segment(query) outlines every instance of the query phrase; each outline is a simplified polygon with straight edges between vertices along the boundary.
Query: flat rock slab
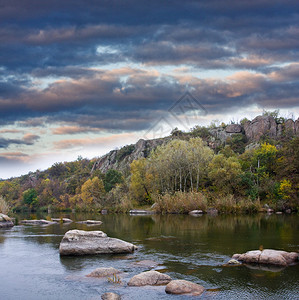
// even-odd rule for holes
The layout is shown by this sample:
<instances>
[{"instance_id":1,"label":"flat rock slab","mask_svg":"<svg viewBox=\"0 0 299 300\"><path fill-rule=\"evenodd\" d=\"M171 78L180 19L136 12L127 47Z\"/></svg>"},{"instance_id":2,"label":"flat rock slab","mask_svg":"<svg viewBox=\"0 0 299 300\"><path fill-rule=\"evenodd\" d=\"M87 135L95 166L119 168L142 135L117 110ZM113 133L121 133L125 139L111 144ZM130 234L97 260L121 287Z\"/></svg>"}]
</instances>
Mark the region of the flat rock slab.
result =
<instances>
[{"instance_id":1,"label":"flat rock slab","mask_svg":"<svg viewBox=\"0 0 299 300\"><path fill-rule=\"evenodd\" d=\"M166 285L165 292L171 294L191 294L195 296L200 295L204 292L205 288L200 285L189 281L183 280L172 280L171 282Z\"/></svg>"},{"instance_id":2,"label":"flat rock slab","mask_svg":"<svg viewBox=\"0 0 299 300\"><path fill-rule=\"evenodd\" d=\"M108 267L110 268L98 268L91 272L91 273L85 276L90 277L98 277L96 278L106 277L121 273L122 272L112 267Z\"/></svg>"},{"instance_id":3,"label":"flat rock slab","mask_svg":"<svg viewBox=\"0 0 299 300\"><path fill-rule=\"evenodd\" d=\"M295 263L298 262L298 253L294 252L289 252L277 250L267 249L261 251L257 250L249 251L243 254L234 254L232 258L242 262L246 263L265 264L281 266L287 266Z\"/></svg>"},{"instance_id":4,"label":"flat rock slab","mask_svg":"<svg viewBox=\"0 0 299 300\"><path fill-rule=\"evenodd\" d=\"M88 220L84 221L81 221L75 222L80 224L95 225L101 225L102 223L102 221L92 220Z\"/></svg>"},{"instance_id":5,"label":"flat rock slab","mask_svg":"<svg viewBox=\"0 0 299 300\"><path fill-rule=\"evenodd\" d=\"M21 224L30 225L48 225L57 224L57 222L50 221L42 219L38 220L23 220L20 222Z\"/></svg>"},{"instance_id":6,"label":"flat rock slab","mask_svg":"<svg viewBox=\"0 0 299 300\"><path fill-rule=\"evenodd\" d=\"M104 300L120 300L121 298L121 296L115 293L109 292L106 293L101 296L101 299Z\"/></svg>"},{"instance_id":7,"label":"flat rock slab","mask_svg":"<svg viewBox=\"0 0 299 300\"><path fill-rule=\"evenodd\" d=\"M193 210L189 212L189 215L199 215L203 214L203 211L201 210Z\"/></svg>"},{"instance_id":8,"label":"flat rock slab","mask_svg":"<svg viewBox=\"0 0 299 300\"><path fill-rule=\"evenodd\" d=\"M168 284L171 280L171 277L165 274L155 271L149 271L138 274L132 277L128 283L128 286L144 286L149 285L153 286L160 285L164 285Z\"/></svg>"},{"instance_id":9,"label":"flat rock slab","mask_svg":"<svg viewBox=\"0 0 299 300\"><path fill-rule=\"evenodd\" d=\"M138 248L136 246L130 243L123 241L119 239L107 237L106 233L99 231L69 230L71 231L66 232L60 244L59 251L61 256L68 255L93 255L102 254L125 253L131 253Z\"/></svg>"},{"instance_id":10,"label":"flat rock slab","mask_svg":"<svg viewBox=\"0 0 299 300\"><path fill-rule=\"evenodd\" d=\"M52 221L57 222L67 223L71 223L74 222L70 219L66 218L52 218Z\"/></svg>"},{"instance_id":11,"label":"flat rock slab","mask_svg":"<svg viewBox=\"0 0 299 300\"><path fill-rule=\"evenodd\" d=\"M138 215L142 215L155 214L155 213L154 211L146 210L130 210L129 213L135 215L135 214Z\"/></svg>"}]
</instances>

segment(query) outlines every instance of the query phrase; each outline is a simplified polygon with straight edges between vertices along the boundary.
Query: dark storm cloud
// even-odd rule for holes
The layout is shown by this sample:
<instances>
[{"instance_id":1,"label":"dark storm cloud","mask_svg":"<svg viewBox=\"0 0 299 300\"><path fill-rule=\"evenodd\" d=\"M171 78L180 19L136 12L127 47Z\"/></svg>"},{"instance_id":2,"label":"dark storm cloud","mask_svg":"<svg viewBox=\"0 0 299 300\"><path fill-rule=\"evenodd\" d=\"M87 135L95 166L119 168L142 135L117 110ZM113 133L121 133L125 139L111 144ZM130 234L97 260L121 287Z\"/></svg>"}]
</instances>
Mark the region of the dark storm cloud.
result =
<instances>
[{"instance_id":1,"label":"dark storm cloud","mask_svg":"<svg viewBox=\"0 0 299 300\"><path fill-rule=\"evenodd\" d=\"M298 61L299 11L297 1L269 1L263 0L249 1L146 1L140 0L95 2L91 1L76 0L71 3L59 0L48 1L30 0L2 0L0 12L0 125L16 122L23 127L66 122L72 126L56 132L79 133L105 129L118 130L136 130L148 128L153 120L162 115L188 89L194 91L209 112L229 111L233 107L239 107L257 103L262 106L270 106L293 107L298 94L298 68L295 63L288 67L280 67L284 63ZM148 65L157 67L163 65L175 66L186 65L202 71L206 69L249 70L257 72L256 77L245 72L227 80L201 80L193 76L171 75L146 71ZM120 69L105 71L104 67L112 63L141 64L140 69ZM36 82L49 79L58 79L45 88L41 88ZM3 144L11 144L13 140L2 140ZM20 143L31 142L20 139Z\"/></svg>"},{"instance_id":2,"label":"dark storm cloud","mask_svg":"<svg viewBox=\"0 0 299 300\"><path fill-rule=\"evenodd\" d=\"M11 145L33 145L40 137L36 135L28 134L27 134L22 138L24 139L9 139L0 137L0 148L7 148Z\"/></svg>"}]
</instances>

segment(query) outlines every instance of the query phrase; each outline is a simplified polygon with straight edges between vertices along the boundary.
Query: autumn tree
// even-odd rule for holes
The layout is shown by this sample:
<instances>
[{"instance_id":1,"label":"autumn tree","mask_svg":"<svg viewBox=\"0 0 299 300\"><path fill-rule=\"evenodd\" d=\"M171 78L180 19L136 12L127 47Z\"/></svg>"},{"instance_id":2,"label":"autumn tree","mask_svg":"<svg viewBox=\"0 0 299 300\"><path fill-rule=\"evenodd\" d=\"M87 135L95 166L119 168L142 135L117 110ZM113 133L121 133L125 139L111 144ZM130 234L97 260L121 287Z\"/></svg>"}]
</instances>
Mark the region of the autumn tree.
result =
<instances>
[{"instance_id":1,"label":"autumn tree","mask_svg":"<svg viewBox=\"0 0 299 300\"><path fill-rule=\"evenodd\" d=\"M82 204L85 206L92 206L96 204L102 204L102 198L105 192L103 181L98 178L99 177L94 177L93 179L89 179L82 185L81 190L81 194Z\"/></svg>"}]
</instances>

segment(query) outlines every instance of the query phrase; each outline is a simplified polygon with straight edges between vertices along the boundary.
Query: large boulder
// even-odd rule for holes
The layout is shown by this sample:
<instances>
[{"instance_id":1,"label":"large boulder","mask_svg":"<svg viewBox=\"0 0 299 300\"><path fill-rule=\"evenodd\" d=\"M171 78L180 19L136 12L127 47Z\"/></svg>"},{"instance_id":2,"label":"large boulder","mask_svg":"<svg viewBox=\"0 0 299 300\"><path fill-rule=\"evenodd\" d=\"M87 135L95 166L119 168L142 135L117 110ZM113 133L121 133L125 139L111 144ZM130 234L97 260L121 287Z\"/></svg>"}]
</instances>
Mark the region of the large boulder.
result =
<instances>
[{"instance_id":1,"label":"large boulder","mask_svg":"<svg viewBox=\"0 0 299 300\"><path fill-rule=\"evenodd\" d=\"M107 267L109 268L101 267L103 268L98 268L91 272L91 273L85 276L90 277L98 277L96 278L102 277L106 277L121 273L122 272L112 267Z\"/></svg>"},{"instance_id":2,"label":"large boulder","mask_svg":"<svg viewBox=\"0 0 299 300\"><path fill-rule=\"evenodd\" d=\"M183 280L172 280L171 282L166 285L165 292L171 294L191 294L195 296L200 295L204 292L205 288L200 285L189 281Z\"/></svg>"},{"instance_id":3,"label":"large boulder","mask_svg":"<svg viewBox=\"0 0 299 300\"><path fill-rule=\"evenodd\" d=\"M144 286L149 285L153 286L160 285L164 285L168 284L171 280L171 277L165 274L155 271L149 271L138 274L132 277L128 283L129 286Z\"/></svg>"},{"instance_id":4,"label":"large boulder","mask_svg":"<svg viewBox=\"0 0 299 300\"><path fill-rule=\"evenodd\" d=\"M292 119L288 119L288 121L287 119L284 125L285 127L285 131L287 134L294 135L295 133L295 123Z\"/></svg>"},{"instance_id":5,"label":"large boulder","mask_svg":"<svg viewBox=\"0 0 299 300\"><path fill-rule=\"evenodd\" d=\"M10 219L7 215L0 213L0 228L6 228L13 227L14 225L14 224L11 219L11 217Z\"/></svg>"},{"instance_id":6,"label":"large boulder","mask_svg":"<svg viewBox=\"0 0 299 300\"><path fill-rule=\"evenodd\" d=\"M69 230L71 231L66 232L60 244L59 251L61 256L68 255L91 255L102 254L125 253L132 253L137 247L130 243L123 241L119 239L107 237L106 233L99 231Z\"/></svg>"},{"instance_id":7,"label":"large boulder","mask_svg":"<svg viewBox=\"0 0 299 300\"><path fill-rule=\"evenodd\" d=\"M242 131L242 126L238 124L231 124L227 126L226 125L225 132L228 133L241 133Z\"/></svg>"},{"instance_id":8,"label":"large boulder","mask_svg":"<svg viewBox=\"0 0 299 300\"><path fill-rule=\"evenodd\" d=\"M277 124L275 120L272 116L258 116L251 121L252 122L249 121L244 124L244 129L246 137L251 141L257 141L264 135L274 138L277 136Z\"/></svg>"},{"instance_id":9,"label":"large boulder","mask_svg":"<svg viewBox=\"0 0 299 300\"><path fill-rule=\"evenodd\" d=\"M295 263L298 262L298 253L294 252L289 252L277 250L267 249L261 251L259 250L249 251L243 254L234 254L232 258L242 262L245 263L268 264L271 265L283 266L287 266Z\"/></svg>"}]
</instances>

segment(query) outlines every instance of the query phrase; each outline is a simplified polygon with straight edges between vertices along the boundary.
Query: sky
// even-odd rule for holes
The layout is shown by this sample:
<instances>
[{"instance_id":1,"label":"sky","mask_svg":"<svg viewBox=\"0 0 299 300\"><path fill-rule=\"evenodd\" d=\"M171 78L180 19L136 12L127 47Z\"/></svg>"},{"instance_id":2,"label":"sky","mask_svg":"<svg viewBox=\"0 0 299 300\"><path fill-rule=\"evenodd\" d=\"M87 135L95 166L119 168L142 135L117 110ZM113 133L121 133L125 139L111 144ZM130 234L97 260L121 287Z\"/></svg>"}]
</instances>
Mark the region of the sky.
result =
<instances>
[{"instance_id":1,"label":"sky","mask_svg":"<svg viewBox=\"0 0 299 300\"><path fill-rule=\"evenodd\" d=\"M245 117L252 118L266 110L279 109L283 117L299 118L299 3L294 0L254 0L164 1L150 0L107 1L75 0L71 1L51 0L0 0L0 178L8 178L47 168L56 162L73 161L79 156L89 158L99 157L111 150L136 142L142 138L153 138L168 134L175 126L185 131L196 125L207 125L213 120L236 122Z\"/></svg>"}]
</instances>

